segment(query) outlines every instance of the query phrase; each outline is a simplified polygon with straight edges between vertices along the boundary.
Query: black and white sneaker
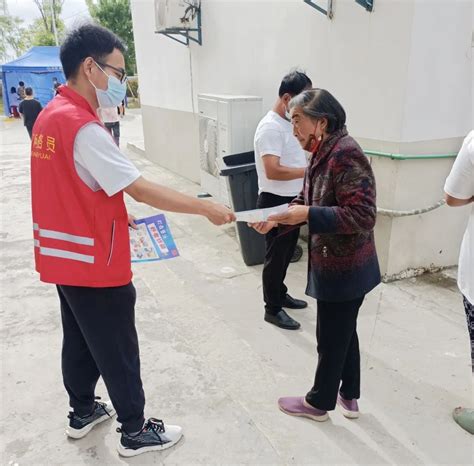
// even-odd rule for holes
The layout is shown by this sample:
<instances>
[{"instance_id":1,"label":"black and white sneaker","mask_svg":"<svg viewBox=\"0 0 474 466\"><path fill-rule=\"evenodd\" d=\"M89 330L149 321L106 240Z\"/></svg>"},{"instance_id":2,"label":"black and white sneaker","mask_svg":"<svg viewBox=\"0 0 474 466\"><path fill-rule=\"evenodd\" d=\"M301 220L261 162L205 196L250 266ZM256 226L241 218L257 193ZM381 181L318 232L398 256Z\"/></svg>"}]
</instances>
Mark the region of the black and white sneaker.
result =
<instances>
[{"instance_id":1,"label":"black and white sneaker","mask_svg":"<svg viewBox=\"0 0 474 466\"><path fill-rule=\"evenodd\" d=\"M166 425L160 420L153 418L149 418L145 423L141 431L134 435L127 434L122 428L117 428L117 432L121 433L121 438L117 448L120 455L126 457L132 457L146 452L159 451L169 448L176 444L182 437L182 428L178 426Z\"/></svg>"},{"instance_id":2,"label":"black and white sneaker","mask_svg":"<svg viewBox=\"0 0 474 466\"><path fill-rule=\"evenodd\" d=\"M112 418L115 413L112 403L109 401L100 402L96 401L94 409L91 414L82 417L71 411L68 416L69 420L69 423L66 429L66 435L71 438L75 439L79 439L84 437L92 430L95 425ZM96 399L100 399L98 396Z\"/></svg>"}]
</instances>

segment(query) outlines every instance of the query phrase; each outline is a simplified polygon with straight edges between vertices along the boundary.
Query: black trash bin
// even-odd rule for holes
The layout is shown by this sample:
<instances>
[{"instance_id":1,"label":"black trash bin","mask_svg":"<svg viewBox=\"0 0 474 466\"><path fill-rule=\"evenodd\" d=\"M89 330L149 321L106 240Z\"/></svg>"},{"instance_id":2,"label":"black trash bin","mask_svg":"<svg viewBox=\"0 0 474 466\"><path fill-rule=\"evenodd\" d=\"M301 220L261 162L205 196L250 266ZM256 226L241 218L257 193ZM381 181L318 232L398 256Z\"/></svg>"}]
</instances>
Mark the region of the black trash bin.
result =
<instances>
[{"instance_id":1,"label":"black trash bin","mask_svg":"<svg viewBox=\"0 0 474 466\"><path fill-rule=\"evenodd\" d=\"M228 178L228 183L232 205L235 212L255 209L258 195L258 179L255 166L253 152L245 152L247 153L229 155L225 157L226 168L222 169L220 175ZM258 233L243 222L237 222L236 227L242 255L245 264L249 266L261 264L264 262L265 250L265 245L264 236ZM241 163L252 161L252 163Z\"/></svg>"}]
</instances>

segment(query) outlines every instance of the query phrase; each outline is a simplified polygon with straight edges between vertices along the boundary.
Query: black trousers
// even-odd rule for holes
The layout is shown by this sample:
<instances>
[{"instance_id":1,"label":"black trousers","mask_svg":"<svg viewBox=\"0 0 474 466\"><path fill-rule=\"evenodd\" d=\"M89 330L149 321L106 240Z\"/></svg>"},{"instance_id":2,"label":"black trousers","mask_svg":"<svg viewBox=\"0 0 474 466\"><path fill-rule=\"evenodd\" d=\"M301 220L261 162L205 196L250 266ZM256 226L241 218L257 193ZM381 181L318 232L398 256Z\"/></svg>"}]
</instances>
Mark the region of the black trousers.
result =
<instances>
[{"instance_id":1,"label":"black trousers","mask_svg":"<svg viewBox=\"0 0 474 466\"><path fill-rule=\"evenodd\" d=\"M262 274L263 292L266 312L275 314L281 309L283 301L288 290L284 282L290 261L293 256L299 235L299 229L293 230L286 234L279 236L280 232L279 228L274 228L265 235L265 248L266 246L264 265ZM264 192L259 195L257 202L257 208L268 208L291 202L295 197L284 197L269 193Z\"/></svg>"},{"instance_id":2,"label":"black trousers","mask_svg":"<svg viewBox=\"0 0 474 466\"><path fill-rule=\"evenodd\" d=\"M471 351L471 357L472 371L474 375L474 305L463 295L463 299L466 316L469 334L470 335Z\"/></svg>"},{"instance_id":3,"label":"black trousers","mask_svg":"<svg viewBox=\"0 0 474 466\"><path fill-rule=\"evenodd\" d=\"M356 328L358 313L365 296L354 300L343 302L331 302L317 301L317 325L316 330L318 357L318 363L313 387L306 396L306 401L316 408L327 411L335 408L339 390L344 399L358 399L360 395L360 357L358 337Z\"/></svg>"},{"instance_id":4,"label":"black trousers","mask_svg":"<svg viewBox=\"0 0 474 466\"><path fill-rule=\"evenodd\" d=\"M25 126L29 135L31 141L32 137L32 132L33 126Z\"/></svg>"},{"instance_id":5,"label":"black trousers","mask_svg":"<svg viewBox=\"0 0 474 466\"><path fill-rule=\"evenodd\" d=\"M120 134L120 123L118 120L117 122L109 123L104 123L105 126L109 131L112 135L117 145L118 146L119 146Z\"/></svg>"},{"instance_id":6,"label":"black trousers","mask_svg":"<svg viewBox=\"0 0 474 466\"><path fill-rule=\"evenodd\" d=\"M56 286L60 299L63 330L62 365L63 380L70 399L70 405L78 415L82 416L90 413L94 406L95 388L100 375L103 378L111 400L117 412L117 418L126 432L137 432L142 428L144 421L144 407L145 401L140 374L140 364L138 338L135 326L135 309L136 293L133 283L124 286L109 288L95 288L68 286Z\"/></svg>"}]
</instances>

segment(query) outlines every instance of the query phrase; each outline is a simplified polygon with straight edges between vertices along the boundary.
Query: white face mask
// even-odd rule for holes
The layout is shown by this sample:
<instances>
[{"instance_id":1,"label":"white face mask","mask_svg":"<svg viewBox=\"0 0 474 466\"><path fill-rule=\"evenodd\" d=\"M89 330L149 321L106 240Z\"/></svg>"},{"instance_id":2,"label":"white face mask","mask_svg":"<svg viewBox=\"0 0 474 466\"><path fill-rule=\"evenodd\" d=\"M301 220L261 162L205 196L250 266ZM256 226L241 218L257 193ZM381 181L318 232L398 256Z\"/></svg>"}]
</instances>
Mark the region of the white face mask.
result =
<instances>
[{"instance_id":1,"label":"white face mask","mask_svg":"<svg viewBox=\"0 0 474 466\"><path fill-rule=\"evenodd\" d=\"M90 79L89 81L95 89L99 105L102 108L111 108L119 106L125 97L126 93L126 82L121 83L119 79L114 76L109 75L96 63L98 67L108 78L108 85L107 90L98 89Z\"/></svg>"}]
</instances>

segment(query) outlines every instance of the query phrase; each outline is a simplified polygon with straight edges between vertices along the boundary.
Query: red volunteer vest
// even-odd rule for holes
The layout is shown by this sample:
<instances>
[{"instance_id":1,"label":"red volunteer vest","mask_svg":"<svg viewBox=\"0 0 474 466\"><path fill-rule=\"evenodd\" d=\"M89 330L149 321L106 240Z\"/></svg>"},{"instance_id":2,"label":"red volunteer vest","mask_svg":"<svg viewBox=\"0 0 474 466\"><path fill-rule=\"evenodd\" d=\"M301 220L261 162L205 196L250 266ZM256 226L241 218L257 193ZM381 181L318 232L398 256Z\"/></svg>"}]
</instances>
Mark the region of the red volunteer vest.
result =
<instances>
[{"instance_id":1,"label":"red volunteer vest","mask_svg":"<svg viewBox=\"0 0 474 466\"><path fill-rule=\"evenodd\" d=\"M40 281L54 284L91 287L113 287L128 284L132 278L127 214L122 191L109 198L102 189L94 193L80 178L76 172L73 153L75 137L80 129L90 123L101 124L93 110L85 99L67 86L61 86L59 93L40 114L34 126L31 150L31 164L32 206L36 269L40 274Z\"/></svg>"}]
</instances>

